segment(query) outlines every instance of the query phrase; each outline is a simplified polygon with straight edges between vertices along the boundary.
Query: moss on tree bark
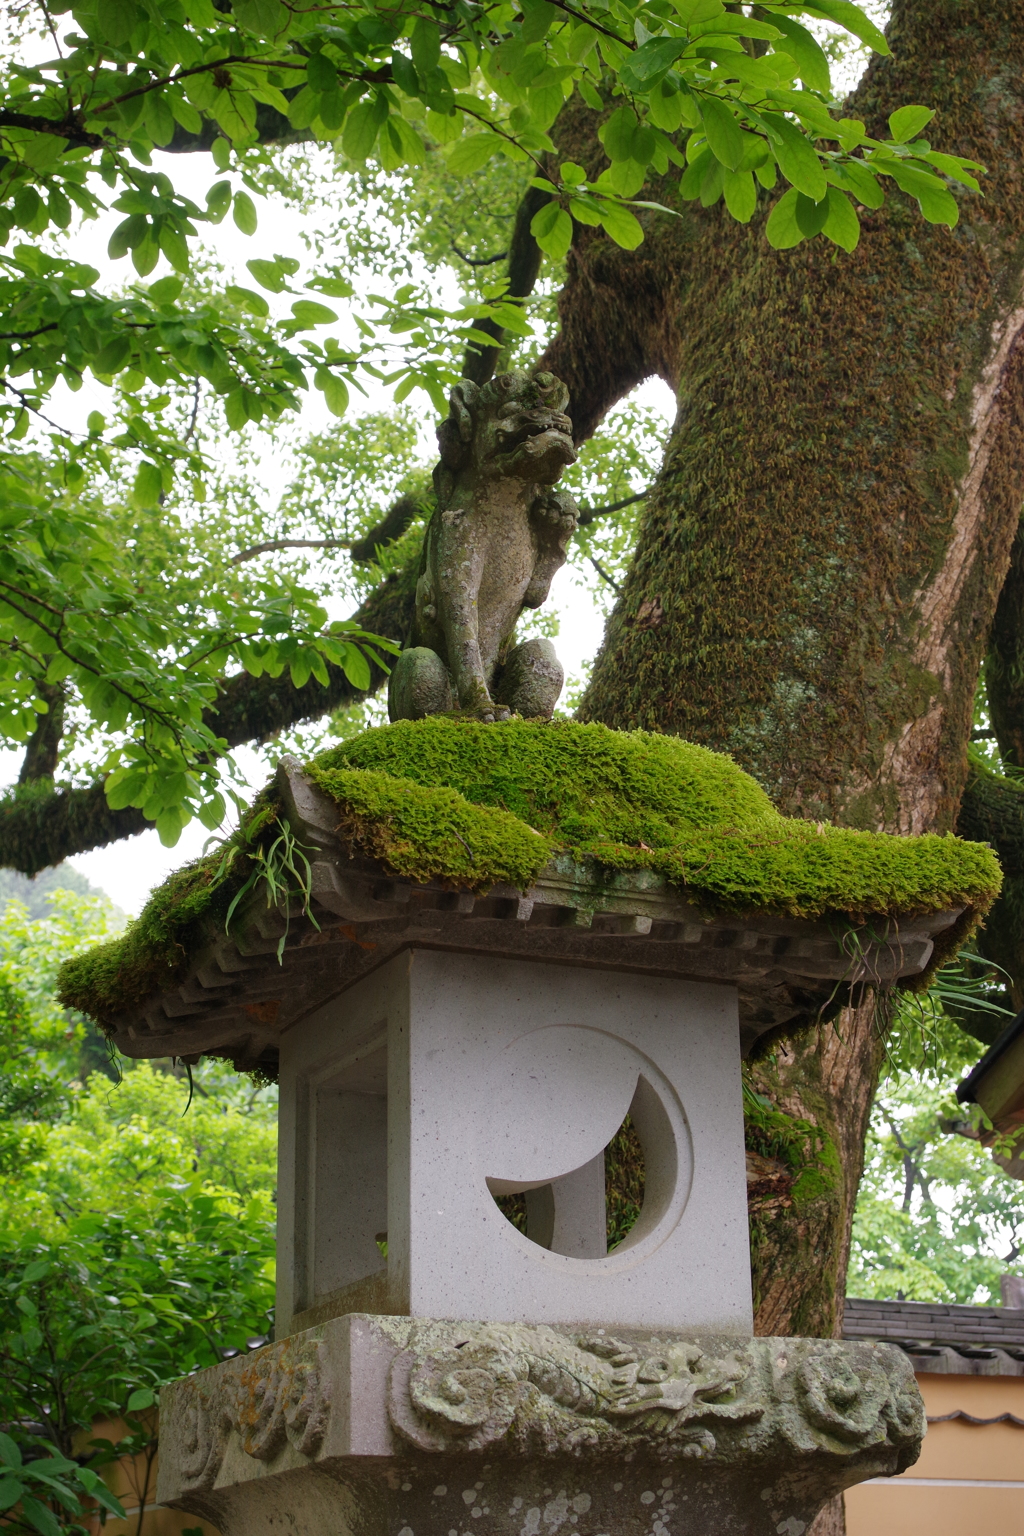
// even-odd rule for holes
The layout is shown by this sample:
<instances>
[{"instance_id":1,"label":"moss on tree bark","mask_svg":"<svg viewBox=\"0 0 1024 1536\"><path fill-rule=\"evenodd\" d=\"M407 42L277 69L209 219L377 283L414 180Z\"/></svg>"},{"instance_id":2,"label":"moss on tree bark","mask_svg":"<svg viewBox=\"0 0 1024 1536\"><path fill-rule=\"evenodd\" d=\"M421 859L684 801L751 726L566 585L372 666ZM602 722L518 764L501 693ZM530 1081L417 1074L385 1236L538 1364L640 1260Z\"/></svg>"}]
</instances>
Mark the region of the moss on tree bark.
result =
<instances>
[{"instance_id":1,"label":"moss on tree bark","mask_svg":"<svg viewBox=\"0 0 1024 1536\"><path fill-rule=\"evenodd\" d=\"M1024 11L1015 0L897 0L889 32L894 57L875 61L849 106L882 136L889 111L916 100L939 108L929 139L988 166L984 198L963 196L957 229L931 227L894 191L883 210L864 214L861 246L849 257L819 242L776 253L763 240L769 196L745 229L721 211L684 207L678 220L646 213L647 239L636 253L619 252L598 231L578 230L560 308L562 329L543 361L571 384L573 420L584 434L636 380L657 371L678 390L679 412L658 484L649 498L635 556L580 713L610 725L669 731L732 753L788 812L859 826L913 832L952 828L965 782L974 690L1024 497L1020 284L1024 251ZM843 1178L805 1203L752 1212L759 1328L829 1333L839 1328L853 1206L885 1032L868 1006L780 1052L759 1069L761 1086L783 1107L815 1123L837 1148ZM570 118L561 147L582 164L601 164Z\"/></svg>"}]
</instances>

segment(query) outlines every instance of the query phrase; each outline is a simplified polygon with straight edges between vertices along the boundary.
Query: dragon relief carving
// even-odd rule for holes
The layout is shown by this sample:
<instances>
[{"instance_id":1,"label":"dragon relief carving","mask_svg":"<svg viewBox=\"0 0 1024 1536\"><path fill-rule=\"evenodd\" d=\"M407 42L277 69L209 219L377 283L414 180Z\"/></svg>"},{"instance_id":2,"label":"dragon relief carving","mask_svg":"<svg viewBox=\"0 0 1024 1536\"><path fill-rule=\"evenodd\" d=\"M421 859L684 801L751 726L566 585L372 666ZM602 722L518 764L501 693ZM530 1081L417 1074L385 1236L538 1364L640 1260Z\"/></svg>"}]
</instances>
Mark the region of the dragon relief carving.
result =
<instances>
[{"instance_id":1,"label":"dragon relief carving","mask_svg":"<svg viewBox=\"0 0 1024 1536\"><path fill-rule=\"evenodd\" d=\"M270 1462L288 1445L305 1457L316 1455L327 1428L330 1404L321 1346L299 1338L225 1363L217 1369L215 1381L198 1378L175 1409L185 1418L177 1433L183 1484L190 1488L212 1488L225 1457L231 1432L237 1433L243 1452L256 1460Z\"/></svg>"},{"instance_id":2,"label":"dragon relief carving","mask_svg":"<svg viewBox=\"0 0 1024 1536\"><path fill-rule=\"evenodd\" d=\"M531 1461L568 1457L593 1465L657 1462L687 1465L698 1480L731 1469L759 1469L774 1484L796 1477L836 1491L869 1475L901 1473L917 1459L925 1426L923 1405L907 1358L893 1346L811 1339L630 1339L537 1326L373 1318L373 1350L390 1356L386 1395L394 1449L381 1442L377 1455L437 1454ZM330 1365L324 1341L300 1335L179 1382L162 1407L162 1438L175 1464L173 1497L190 1509L182 1495L205 1497L226 1476L225 1487L247 1480L237 1452L267 1465L289 1450L310 1463L324 1457L331 1401ZM290 1471L300 1464L293 1453L278 1470ZM371 1421L385 1404L368 1403ZM342 1398L352 1387L340 1382Z\"/></svg>"},{"instance_id":3,"label":"dragon relief carving","mask_svg":"<svg viewBox=\"0 0 1024 1536\"><path fill-rule=\"evenodd\" d=\"M602 1335L572 1337L547 1327L468 1325L439 1348L435 1328L419 1350L414 1342L393 1361L388 1409L397 1434L423 1452L474 1452L501 1444L511 1454L626 1454L641 1451L661 1457L701 1458L717 1464L764 1459L778 1461L816 1451L843 1459L882 1449L900 1472L917 1458L924 1429L924 1411L909 1363L896 1349L823 1340L758 1338L712 1351L692 1341L625 1342Z\"/></svg>"},{"instance_id":4,"label":"dragon relief carving","mask_svg":"<svg viewBox=\"0 0 1024 1536\"><path fill-rule=\"evenodd\" d=\"M576 461L566 386L551 374L518 371L498 376L482 387L464 379L450 391L450 415L437 430L441 459L433 474L437 504L427 530L415 596L415 617L408 640L391 673L388 698L390 719L415 719L456 709L486 721L506 718L513 712L528 718L550 718L562 688L563 673L550 641L538 638L514 645L514 632L523 608L538 608L547 597L554 574L563 563L579 516L571 495L552 489L566 466Z\"/></svg>"}]
</instances>

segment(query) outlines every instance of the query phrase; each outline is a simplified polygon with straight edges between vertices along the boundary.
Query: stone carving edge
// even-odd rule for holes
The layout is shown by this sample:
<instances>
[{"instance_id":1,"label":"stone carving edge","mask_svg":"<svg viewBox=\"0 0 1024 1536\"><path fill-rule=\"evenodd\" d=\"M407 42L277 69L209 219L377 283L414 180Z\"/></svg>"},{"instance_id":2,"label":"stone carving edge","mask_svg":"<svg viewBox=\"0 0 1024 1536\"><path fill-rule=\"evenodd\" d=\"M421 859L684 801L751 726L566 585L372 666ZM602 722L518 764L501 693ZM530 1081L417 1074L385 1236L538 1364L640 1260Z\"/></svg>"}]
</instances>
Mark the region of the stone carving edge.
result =
<instances>
[{"instance_id":1,"label":"stone carving edge","mask_svg":"<svg viewBox=\"0 0 1024 1536\"><path fill-rule=\"evenodd\" d=\"M387 1386L387 1411L399 1455L467 1455L680 1461L710 1475L738 1466L770 1468L773 1476L818 1465L843 1487L869 1475L900 1473L916 1461L925 1429L924 1407L907 1356L891 1345L808 1339L757 1338L737 1341L675 1337L617 1337L603 1330L582 1333L544 1326L379 1318L365 1318L392 1356ZM182 1490L213 1489L233 1440L252 1461L270 1463L289 1448L292 1466L318 1459L330 1424L332 1383L321 1328L229 1362L175 1388L179 1472Z\"/></svg>"}]
</instances>

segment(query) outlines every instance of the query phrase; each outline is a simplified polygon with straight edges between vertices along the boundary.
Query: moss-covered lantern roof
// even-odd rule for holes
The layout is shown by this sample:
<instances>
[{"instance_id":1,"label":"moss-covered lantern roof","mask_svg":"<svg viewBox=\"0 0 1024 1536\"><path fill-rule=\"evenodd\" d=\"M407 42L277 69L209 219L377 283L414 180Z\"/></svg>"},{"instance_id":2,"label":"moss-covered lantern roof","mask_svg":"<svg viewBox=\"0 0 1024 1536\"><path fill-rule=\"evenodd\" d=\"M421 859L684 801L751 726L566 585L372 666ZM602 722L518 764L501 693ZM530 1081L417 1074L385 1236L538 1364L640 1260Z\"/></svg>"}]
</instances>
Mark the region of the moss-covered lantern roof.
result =
<instances>
[{"instance_id":1,"label":"moss-covered lantern roof","mask_svg":"<svg viewBox=\"0 0 1024 1536\"><path fill-rule=\"evenodd\" d=\"M999 890L1000 868L989 847L948 836L898 837L785 818L732 759L673 737L565 721L487 723L450 715L372 729L303 765L287 761L227 846L170 877L122 938L68 961L61 975L62 1000L95 1017L130 1056L222 1054L244 1067L272 1070L279 1032L411 942L731 981L738 984L746 1046L766 1031L795 1026L839 1004L857 984L921 984L977 924Z\"/></svg>"}]
</instances>

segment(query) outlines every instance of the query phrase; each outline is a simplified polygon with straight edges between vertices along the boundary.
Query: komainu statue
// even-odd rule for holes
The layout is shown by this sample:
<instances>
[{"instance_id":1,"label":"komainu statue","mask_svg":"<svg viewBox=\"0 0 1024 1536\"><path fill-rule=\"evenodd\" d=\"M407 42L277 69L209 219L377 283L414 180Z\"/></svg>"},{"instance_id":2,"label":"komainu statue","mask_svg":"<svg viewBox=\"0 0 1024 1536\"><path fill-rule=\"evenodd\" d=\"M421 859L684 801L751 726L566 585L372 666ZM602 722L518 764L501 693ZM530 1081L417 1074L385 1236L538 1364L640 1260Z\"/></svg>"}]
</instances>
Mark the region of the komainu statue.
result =
<instances>
[{"instance_id":1,"label":"komainu statue","mask_svg":"<svg viewBox=\"0 0 1024 1536\"><path fill-rule=\"evenodd\" d=\"M564 674L549 640L535 639L514 645L514 631L523 608L538 608L546 599L553 576L566 559L568 543L577 525L577 508L570 494L552 489L565 467L576 460L565 385L551 374L517 371L499 376L481 387L463 379L450 392L450 415L437 430L441 459L433 474L437 503L425 538L411 633L390 677L389 718L415 719L456 709L488 722L515 714L530 718L551 717L562 687Z\"/></svg>"}]
</instances>

